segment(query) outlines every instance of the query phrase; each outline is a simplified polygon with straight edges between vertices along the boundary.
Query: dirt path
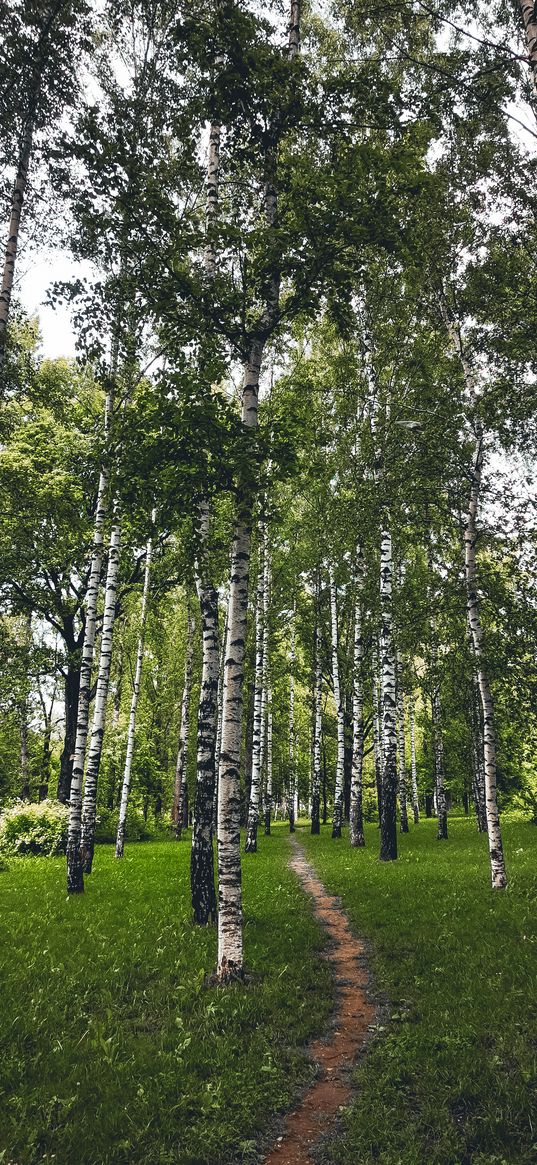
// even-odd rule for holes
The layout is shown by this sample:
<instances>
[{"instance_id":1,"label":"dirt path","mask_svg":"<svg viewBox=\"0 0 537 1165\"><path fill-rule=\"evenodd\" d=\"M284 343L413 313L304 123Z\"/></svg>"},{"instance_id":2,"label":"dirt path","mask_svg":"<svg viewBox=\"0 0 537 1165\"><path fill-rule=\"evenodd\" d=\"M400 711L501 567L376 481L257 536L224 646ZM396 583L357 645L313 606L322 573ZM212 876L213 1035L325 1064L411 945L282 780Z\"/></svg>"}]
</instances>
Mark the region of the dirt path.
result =
<instances>
[{"instance_id":1,"label":"dirt path","mask_svg":"<svg viewBox=\"0 0 537 1165\"><path fill-rule=\"evenodd\" d=\"M293 854L290 865L298 875L304 887L314 898L316 914L328 931L331 941L328 956L334 969L337 992L333 1023L327 1036L310 1045L310 1054L321 1070L320 1079L312 1085L297 1108L286 1117L283 1134L265 1160L265 1165L311 1165L310 1150L324 1133L328 1132L340 1109L351 1098L350 1071L358 1053L367 1041L368 1029L375 1016L375 1009L366 994L368 977L364 962L364 945L353 936L348 920L335 898L330 896L306 860L300 844L292 836Z\"/></svg>"}]
</instances>

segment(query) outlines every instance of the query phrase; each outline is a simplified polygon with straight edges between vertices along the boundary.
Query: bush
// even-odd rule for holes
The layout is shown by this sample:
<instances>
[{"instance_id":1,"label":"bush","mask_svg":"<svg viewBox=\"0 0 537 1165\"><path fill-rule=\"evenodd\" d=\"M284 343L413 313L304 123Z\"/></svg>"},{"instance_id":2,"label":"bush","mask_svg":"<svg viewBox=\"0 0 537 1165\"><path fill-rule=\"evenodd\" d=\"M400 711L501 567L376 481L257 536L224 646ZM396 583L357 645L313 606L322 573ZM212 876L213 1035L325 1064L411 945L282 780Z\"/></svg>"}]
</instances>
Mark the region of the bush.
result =
<instances>
[{"instance_id":1,"label":"bush","mask_svg":"<svg viewBox=\"0 0 537 1165\"><path fill-rule=\"evenodd\" d=\"M0 853L10 855L58 855L66 852L69 815L69 808L56 801L46 800L40 803L31 803L19 800L4 810L0 815Z\"/></svg>"},{"instance_id":2,"label":"bush","mask_svg":"<svg viewBox=\"0 0 537 1165\"><path fill-rule=\"evenodd\" d=\"M138 841L153 840L166 832L167 823L153 818L145 821L141 810L129 805L127 812L126 831L126 840L131 842ZM119 809L104 808L99 810L96 825L95 840L99 843L115 843L117 834Z\"/></svg>"}]
</instances>

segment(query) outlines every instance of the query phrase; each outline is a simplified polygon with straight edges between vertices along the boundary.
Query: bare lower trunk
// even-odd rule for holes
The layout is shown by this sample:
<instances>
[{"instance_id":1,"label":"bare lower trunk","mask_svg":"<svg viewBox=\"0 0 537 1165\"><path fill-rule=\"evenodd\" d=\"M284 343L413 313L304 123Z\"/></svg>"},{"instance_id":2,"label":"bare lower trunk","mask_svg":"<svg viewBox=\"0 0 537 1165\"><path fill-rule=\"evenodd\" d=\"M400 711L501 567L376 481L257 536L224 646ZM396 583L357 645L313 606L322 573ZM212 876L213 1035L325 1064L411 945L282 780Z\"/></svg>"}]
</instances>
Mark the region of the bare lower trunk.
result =
<instances>
[{"instance_id":1,"label":"bare lower trunk","mask_svg":"<svg viewBox=\"0 0 537 1165\"><path fill-rule=\"evenodd\" d=\"M116 515L113 520L110 542L105 590L103 619L97 683L82 809L81 848L82 867L85 873L91 873L94 849L94 843L98 782L104 735L108 692L112 655L120 560L120 527Z\"/></svg>"},{"instance_id":2,"label":"bare lower trunk","mask_svg":"<svg viewBox=\"0 0 537 1165\"><path fill-rule=\"evenodd\" d=\"M380 861L388 861L397 859L397 824L396 820L397 774L396 758L397 750L396 715L396 662L393 636L392 593L393 583L392 532L385 526L381 533L380 597L381 619L380 658L381 684L382 793L380 823Z\"/></svg>"},{"instance_id":3,"label":"bare lower trunk","mask_svg":"<svg viewBox=\"0 0 537 1165\"><path fill-rule=\"evenodd\" d=\"M81 835L82 794L88 731L91 680L94 652L98 598L101 575L103 551L103 540L109 473L104 465L99 476L92 549L86 604L85 630L80 669L80 681L71 791L71 802L68 849L71 862L71 882L80 886L81 872L76 871ZM104 436L108 435L113 405L113 388L106 394L104 424ZM116 371L117 348L113 360L113 379Z\"/></svg>"},{"instance_id":4,"label":"bare lower trunk","mask_svg":"<svg viewBox=\"0 0 537 1165\"><path fill-rule=\"evenodd\" d=\"M0 295L0 371L4 361L7 328L9 319L12 292L13 286L22 212L27 183L28 171L33 141L33 120L29 117L24 127L15 180L12 192L10 219L7 242L5 248L1 290Z\"/></svg>"},{"instance_id":5,"label":"bare lower trunk","mask_svg":"<svg viewBox=\"0 0 537 1165\"><path fill-rule=\"evenodd\" d=\"M191 896L194 922L201 926L216 921L216 899L214 873L213 830L215 786L215 760L217 729L219 676L218 595L210 580L207 560L210 529L210 508L205 500L200 506L199 521L199 537L200 549L197 565L197 587L200 606L202 641L202 669L197 729L197 762L190 870Z\"/></svg>"},{"instance_id":6,"label":"bare lower trunk","mask_svg":"<svg viewBox=\"0 0 537 1165\"><path fill-rule=\"evenodd\" d=\"M289 682L289 781L288 799L289 827L291 833L295 832L297 789L297 782L295 748L295 678L294 674L295 662L295 607L293 607L290 635Z\"/></svg>"},{"instance_id":7,"label":"bare lower trunk","mask_svg":"<svg viewBox=\"0 0 537 1165\"><path fill-rule=\"evenodd\" d=\"M411 775L412 797L413 812L414 824L418 824L420 815L417 779L416 745L415 732L415 713L414 696L412 692L409 699L410 742L411 748Z\"/></svg>"},{"instance_id":8,"label":"bare lower trunk","mask_svg":"<svg viewBox=\"0 0 537 1165\"><path fill-rule=\"evenodd\" d=\"M475 425L476 447L471 476L471 488L464 537L465 569L467 600L467 618L473 647L483 718L483 728L486 814L492 885L495 889L505 888L507 880L497 799L497 770L493 699L486 668L482 628L477 589L477 562L476 557L477 525L484 456L484 435L481 420L477 416ZM464 350L461 330L451 318L444 299L440 307L452 345L461 362L467 393L471 403L475 404L478 394L475 375ZM529 12L532 37L535 14ZM525 4L523 11L528 12ZM533 38L532 47L536 44Z\"/></svg>"},{"instance_id":9,"label":"bare lower trunk","mask_svg":"<svg viewBox=\"0 0 537 1165\"><path fill-rule=\"evenodd\" d=\"M373 652L373 689L372 693L373 705L372 725L373 729L373 749L379 828L381 819L382 795L382 740L380 706L380 669L378 648L374 647Z\"/></svg>"},{"instance_id":10,"label":"bare lower trunk","mask_svg":"<svg viewBox=\"0 0 537 1165\"><path fill-rule=\"evenodd\" d=\"M477 519L483 462L483 433L479 425L477 435L477 444L468 512L464 538L468 622L471 634L483 715L483 727L486 815L490 858L492 887L496 890L507 886L507 880L497 800L496 782L497 778L496 747L493 700L485 665L482 628L479 609L477 589L477 564L476 559Z\"/></svg>"},{"instance_id":11,"label":"bare lower trunk","mask_svg":"<svg viewBox=\"0 0 537 1165\"><path fill-rule=\"evenodd\" d=\"M363 847L365 843L363 824L363 768L364 746L363 683L363 658L364 652L362 622L362 597L365 569L362 555L359 550L357 557L357 591L355 612L353 693L353 737L350 818L350 844L354 847Z\"/></svg>"},{"instance_id":12,"label":"bare lower trunk","mask_svg":"<svg viewBox=\"0 0 537 1165\"><path fill-rule=\"evenodd\" d=\"M404 695L402 685L402 674L403 670L401 657L397 652L397 721L398 743L398 776L401 832L405 833L409 832L407 802L405 755L405 726Z\"/></svg>"},{"instance_id":13,"label":"bare lower trunk","mask_svg":"<svg viewBox=\"0 0 537 1165\"><path fill-rule=\"evenodd\" d=\"M193 643L195 627L194 619L189 610L187 617L187 642L186 647L184 681L181 708L180 732L175 774L172 814L177 840L181 839L182 829L185 824L185 810L187 799L187 767L190 730L190 712L193 660Z\"/></svg>"},{"instance_id":14,"label":"bare lower trunk","mask_svg":"<svg viewBox=\"0 0 537 1165\"><path fill-rule=\"evenodd\" d=\"M484 753L484 744L481 714L481 703L480 692L477 675L473 675L474 682L472 728L473 752L473 765L472 788L477 827L479 832L486 832L487 828L485 784Z\"/></svg>"},{"instance_id":15,"label":"bare lower trunk","mask_svg":"<svg viewBox=\"0 0 537 1165\"><path fill-rule=\"evenodd\" d=\"M321 780L321 745L322 723L322 665L320 619L320 581L317 577L316 594L316 610L314 640L314 691L313 712L314 716L313 735L313 753L311 799L311 834L320 834L320 802Z\"/></svg>"},{"instance_id":16,"label":"bare lower trunk","mask_svg":"<svg viewBox=\"0 0 537 1165\"><path fill-rule=\"evenodd\" d=\"M136 719L141 683L144 652L145 635L149 590L152 553L152 542L150 538L147 543L138 641L135 672L129 717L126 754L123 776L115 854L116 859L122 858L124 853L125 834L135 740ZM154 510L152 516L152 522L156 521Z\"/></svg>"},{"instance_id":17,"label":"bare lower trunk","mask_svg":"<svg viewBox=\"0 0 537 1165\"><path fill-rule=\"evenodd\" d=\"M266 615L266 584L268 580L266 572L264 537L262 537L260 548L256 610L255 680L254 693L252 771L245 852L257 852L257 833L261 792L262 768L263 702L263 688L264 666L263 650L264 646L264 631Z\"/></svg>"},{"instance_id":18,"label":"bare lower trunk","mask_svg":"<svg viewBox=\"0 0 537 1165\"><path fill-rule=\"evenodd\" d=\"M267 716L266 779L265 806L265 835L269 837L271 830L271 816L273 797L273 723L272 700L272 689L269 683L267 690Z\"/></svg>"},{"instance_id":19,"label":"bare lower trunk","mask_svg":"<svg viewBox=\"0 0 537 1165\"><path fill-rule=\"evenodd\" d=\"M332 674L337 720L337 749L336 772L333 819L332 838L341 838L343 806L345 745L344 724L344 709L341 691L338 651L337 596L333 571L330 567L329 577L331 620L331 648Z\"/></svg>"},{"instance_id":20,"label":"bare lower trunk","mask_svg":"<svg viewBox=\"0 0 537 1165\"><path fill-rule=\"evenodd\" d=\"M70 802L75 743L76 739L77 713L80 682L80 666L78 654L79 650L74 630L74 616L69 616L64 622L64 627L67 623L65 642L67 649L67 670L65 676L64 700L65 718L64 743L60 759L60 767L57 796L61 803L66 804Z\"/></svg>"},{"instance_id":21,"label":"bare lower trunk","mask_svg":"<svg viewBox=\"0 0 537 1165\"><path fill-rule=\"evenodd\" d=\"M437 840L446 840L448 836L448 826L445 781L443 736L441 692L441 677L439 669L437 637L437 623L435 610L436 602L433 585L434 571L431 546L429 544L428 555L428 567L429 575L428 596L430 608L430 616L429 620L431 641L430 656L430 667L432 687L431 698L432 724L432 737L434 760L436 807L438 821Z\"/></svg>"}]
</instances>

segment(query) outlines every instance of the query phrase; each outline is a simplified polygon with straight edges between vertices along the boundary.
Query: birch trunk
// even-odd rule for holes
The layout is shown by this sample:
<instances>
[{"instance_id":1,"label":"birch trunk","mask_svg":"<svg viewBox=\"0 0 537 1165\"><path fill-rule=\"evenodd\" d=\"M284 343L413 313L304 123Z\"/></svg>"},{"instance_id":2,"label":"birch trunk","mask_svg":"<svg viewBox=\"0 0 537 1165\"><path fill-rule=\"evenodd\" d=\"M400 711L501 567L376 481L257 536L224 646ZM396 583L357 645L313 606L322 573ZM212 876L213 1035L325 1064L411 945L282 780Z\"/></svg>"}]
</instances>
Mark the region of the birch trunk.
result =
<instances>
[{"instance_id":1,"label":"birch trunk","mask_svg":"<svg viewBox=\"0 0 537 1165\"><path fill-rule=\"evenodd\" d=\"M477 677L474 673L474 685L472 714L473 762L473 773L472 788L477 827L479 832L485 832L487 828L485 787L484 752L484 743L481 719L481 703L479 686Z\"/></svg>"},{"instance_id":2,"label":"birch trunk","mask_svg":"<svg viewBox=\"0 0 537 1165\"><path fill-rule=\"evenodd\" d=\"M314 712L313 745L312 783L311 796L311 833L316 835L320 834L320 803L321 781L321 746L322 724L322 666L320 620L320 581L317 577L316 594L316 611L314 641Z\"/></svg>"},{"instance_id":3,"label":"birch trunk","mask_svg":"<svg viewBox=\"0 0 537 1165\"><path fill-rule=\"evenodd\" d=\"M185 661L184 683L182 697L179 741L174 784L174 794L172 810L172 819L175 823L177 840L181 839L182 829L185 822L185 809L187 798L187 765L190 730L190 710L193 664L193 647L195 624L193 616L189 610L187 617L187 639Z\"/></svg>"},{"instance_id":4,"label":"birch trunk","mask_svg":"<svg viewBox=\"0 0 537 1165\"><path fill-rule=\"evenodd\" d=\"M224 673L224 667L228 625L228 603L226 600L225 611L224 628L222 638L219 660L219 677L217 701L217 724L215 748L215 791L213 821L213 833L216 837L217 827L218 797L218 785L221 747L221 740L223 705Z\"/></svg>"},{"instance_id":5,"label":"birch trunk","mask_svg":"<svg viewBox=\"0 0 537 1165\"><path fill-rule=\"evenodd\" d=\"M267 689L267 726L266 749L266 782L265 805L265 835L270 837L271 829L271 817L273 794L273 724L272 701L272 689L269 682Z\"/></svg>"},{"instance_id":6,"label":"birch trunk","mask_svg":"<svg viewBox=\"0 0 537 1165\"><path fill-rule=\"evenodd\" d=\"M74 854L80 847L82 802L82 791L84 776L89 719L91 678L94 655L98 598L102 567L104 526L106 515L109 474L107 464L103 463L99 477L90 568L86 601L86 619L81 661L76 733L71 789L69 836L73 831L73 841L68 840L68 852L75 863ZM114 400L114 385L117 368L117 345L112 356L112 372L111 385L106 395L104 417L104 432L105 442L109 432ZM73 867L73 883L77 881L81 890L80 878Z\"/></svg>"},{"instance_id":7,"label":"birch trunk","mask_svg":"<svg viewBox=\"0 0 537 1165\"><path fill-rule=\"evenodd\" d=\"M397 776L396 755L397 751L396 714L396 662L393 635L392 597L393 575L392 536L385 522L381 533L380 598L381 632L380 641L380 670L382 765L382 787L380 825L380 861L388 861L397 859L397 824L396 820Z\"/></svg>"},{"instance_id":8,"label":"birch trunk","mask_svg":"<svg viewBox=\"0 0 537 1165\"><path fill-rule=\"evenodd\" d=\"M362 799L363 793L364 721L363 702L363 659L364 651L362 621L362 595L365 571L364 561L360 549L357 556L357 590L355 612L354 647L353 706L353 741L350 812L350 843L352 847L361 847L365 846Z\"/></svg>"},{"instance_id":9,"label":"birch trunk","mask_svg":"<svg viewBox=\"0 0 537 1165\"><path fill-rule=\"evenodd\" d=\"M344 709L342 699L340 680L338 650L337 597L335 581L332 566L329 570L330 605L331 613L331 645L332 673L337 719L337 750L336 773L333 820L332 838L341 838L343 807L344 779L345 742L344 729Z\"/></svg>"},{"instance_id":10,"label":"birch trunk","mask_svg":"<svg viewBox=\"0 0 537 1165\"><path fill-rule=\"evenodd\" d=\"M210 507L206 500L200 506L198 530L200 549L197 565L197 588L200 606L202 641L202 669L197 728L197 761L190 869L191 896L194 922L200 926L216 921L216 899L214 875L213 832L215 787L215 763L217 732L220 659L218 629L218 594L209 577L208 550L210 531Z\"/></svg>"},{"instance_id":11,"label":"birch trunk","mask_svg":"<svg viewBox=\"0 0 537 1165\"><path fill-rule=\"evenodd\" d=\"M219 888L217 981L224 982L243 975L242 895L240 840L240 754L242 730L242 713L252 511L254 496L254 484L249 466L242 470L238 486L235 530L233 542L229 600L228 645L226 649L222 726L222 746L219 770L218 819L218 862ZM250 439L257 428L260 371L266 341L276 323L279 309L280 275L276 268L269 285L259 332L253 334L243 380L241 418L245 437ZM272 154L267 163L264 200L266 226L272 230L276 227L277 195L275 183L276 159ZM294 57L299 49L299 8L297 0L293 0L292 33L289 40L289 56Z\"/></svg>"},{"instance_id":12,"label":"birch trunk","mask_svg":"<svg viewBox=\"0 0 537 1165\"><path fill-rule=\"evenodd\" d=\"M33 118L29 117L25 123L18 160L17 171L11 197L10 219L5 250L0 299L0 370L4 361L6 340L19 239L21 217L27 184L28 172L33 142Z\"/></svg>"},{"instance_id":13,"label":"birch trunk","mask_svg":"<svg viewBox=\"0 0 537 1165\"><path fill-rule=\"evenodd\" d=\"M260 545L260 556L258 576L256 611L255 673L254 692L253 737L252 758L252 771L245 852L257 852L257 833L261 792L262 758L263 691L263 681L264 661L263 656L265 613L265 564L264 547Z\"/></svg>"},{"instance_id":14,"label":"birch trunk","mask_svg":"<svg viewBox=\"0 0 537 1165\"><path fill-rule=\"evenodd\" d=\"M122 858L124 853L124 847L133 755L134 754L136 719L141 683L144 652L145 635L152 555L152 539L147 541L140 619L140 623L134 680L129 717L126 754L122 786L115 854L116 859ZM154 510L151 517L152 523L156 520Z\"/></svg>"},{"instance_id":15,"label":"birch trunk","mask_svg":"<svg viewBox=\"0 0 537 1165\"><path fill-rule=\"evenodd\" d=\"M80 846L82 868L84 873L91 873L94 850L94 842L98 781L104 734L107 702L112 655L113 641L120 560L120 526L115 513L111 532L105 590L102 632L97 683L82 810L81 847Z\"/></svg>"},{"instance_id":16,"label":"birch trunk","mask_svg":"<svg viewBox=\"0 0 537 1165\"><path fill-rule=\"evenodd\" d=\"M477 416L475 426L476 444L467 517L464 534L465 575L467 599L467 617L474 653L479 691L483 715L485 790L487 829L491 870L492 889L506 888L507 880L497 800L497 771L493 697L486 669L482 627L479 609L476 550L478 513L484 461L484 434L481 420ZM461 332L450 317L444 301L439 305L453 348L459 358L463 372L466 389L470 402L475 403L478 394L475 376L464 351Z\"/></svg>"},{"instance_id":17,"label":"birch trunk","mask_svg":"<svg viewBox=\"0 0 537 1165\"><path fill-rule=\"evenodd\" d=\"M464 536L467 597L467 613L476 663L477 675L483 715L483 727L486 815L491 869L492 889L506 888L507 880L497 800L496 780L497 776L496 747L493 700L485 665L483 642L483 633L478 603L476 550L478 505L482 476L484 447L482 426L477 424L477 441L467 519Z\"/></svg>"},{"instance_id":18,"label":"birch trunk","mask_svg":"<svg viewBox=\"0 0 537 1165\"><path fill-rule=\"evenodd\" d=\"M441 684L438 661L437 626L435 611L435 597L433 591L432 581L434 576L432 554L431 548L429 544L428 555L429 589L431 652L431 670L432 688L431 699L432 721L432 733L435 779L436 808L438 819L438 825L437 836L438 840L446 840L448 836L448 828L445 783L441 694Z\"/></svg>"},{"instance_id":19,"label":"birch trunk","mask_svg":"<svg viewBox=\"0 0 537 1165\"><path fill-rule=\"evenodd\" d=\"M402 685L402 675L403 669L401 656L397 652L397 713L398 735L398 776L400 812L400 830L404 833L409 833L407 802L405 758L405 726L404 695Z\"/></svg>"},{"instance_id":20,"label":"birch trunk","mask_svg":"<svg viewBox=\"0 0 537 1165\"><path fill-rule=\"evenodd\" d=\"M378 648L373 648L373 690L372 694L373 702L373 750L379 824L380 829L382 798L382 740L380 710L380 682L379 677L380 669Z\"/></svg>"},{"instance_id":21,"label":"birch trunk","mask_svg":"<svg viewBox=\"0 0 537 1165\"><path fill-rule=\"evenodd\" d=\"M529 57L529 63L532 74L534 90L537 90L537 16L535 4L535 0L519 0L519 6L524 28Z\"/></svg>"},{"instance_id":22,"label":"birch trunk","mask_svg":"<svg viewBox=\"0 0 537 1165\"><path fill-rule=\"evenodd\" d=\"M414 824L418 824L420 815L417 779L416 744L415 733L415 706L413 693L411 693L409 700L410 741L411 749L411 775L412 797Z\"/></svg>"},{"instance_id":23,"label":"birch trunk","mask_svg":"<svg viewBox=\"0 0 537 1165\"><path fill-rule=\"evenodd\" d=\"M294 674L296 650L295 639L295 607L293 607L291 626L289 669L290 686L289 693L289 791L288 800L289 828L291 833L295 833L296 809L296 785L295 732L295 679Z\"/></svg>"}]
</instances>

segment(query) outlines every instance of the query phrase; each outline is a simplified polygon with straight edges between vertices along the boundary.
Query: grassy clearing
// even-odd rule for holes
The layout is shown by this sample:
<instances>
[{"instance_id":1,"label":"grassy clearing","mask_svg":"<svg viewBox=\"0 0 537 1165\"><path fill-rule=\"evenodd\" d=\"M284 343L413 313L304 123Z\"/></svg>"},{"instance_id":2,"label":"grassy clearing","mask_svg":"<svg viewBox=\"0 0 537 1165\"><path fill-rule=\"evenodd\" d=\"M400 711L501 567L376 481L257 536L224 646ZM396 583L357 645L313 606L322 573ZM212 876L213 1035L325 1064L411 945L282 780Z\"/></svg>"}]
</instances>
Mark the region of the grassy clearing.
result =
<instances>
[{"instance_id":1,"label":"grassy clearing","mask_svg":"<svg viewBox=\"0 0 537 1165\"><path fill-rule=\"evenodd\" d=\"M366 851L351 851L346 840L334 844L327 833L317 839L300 830L310 856L327 887L339 895L356 929L372 943L370 963L376 990L390 1000L382 1030L355 1073L360 1097L345 1116L343 1136L328 1146L326 1160L339 1165L508 1165L534 1165L537 1160L537 829L532 825L505 819L504 835L510 885L506 892L490 891L486 839L477 835L472 822L456 819L450 822L450 841L437 843L433 823L424 821L401 841L401 858L396 864L378 863L378 830L368 827Z\"/></svg>"},{"instance_id":2,"label":"grassy clearing","mask_svg":"<svg viewBox=\"0 0 537 1165\"><path fill-rule=\"evenodd\" d=\"M100 846L85 896L66 901L63 859L18 858L0 878L0 1161L26 1165L54 1161L56 1165L114 1165L121 1163L200 1165L252 1159L253 1138L272 1113L289 1104L299 1082L308 1080L311 1070L299 1045L323 1028L332 993L328 968L318 956L325 939L304 895L286 867L287 843L278 831L270 840L261 839L261 852L244 860L245 938L247 963L255 978L247 988L215 989L204 986L205 975L214 969L216 950L215 930L201 931L190 925L188 886L189 843L157 843L130 846L122 863L116 863L111 849Z\"/></svg>"}]
</instances>

